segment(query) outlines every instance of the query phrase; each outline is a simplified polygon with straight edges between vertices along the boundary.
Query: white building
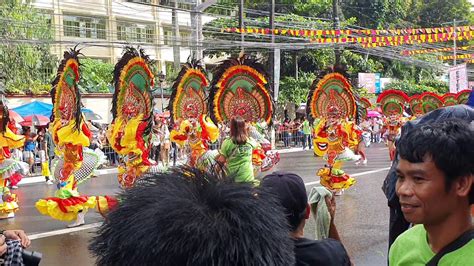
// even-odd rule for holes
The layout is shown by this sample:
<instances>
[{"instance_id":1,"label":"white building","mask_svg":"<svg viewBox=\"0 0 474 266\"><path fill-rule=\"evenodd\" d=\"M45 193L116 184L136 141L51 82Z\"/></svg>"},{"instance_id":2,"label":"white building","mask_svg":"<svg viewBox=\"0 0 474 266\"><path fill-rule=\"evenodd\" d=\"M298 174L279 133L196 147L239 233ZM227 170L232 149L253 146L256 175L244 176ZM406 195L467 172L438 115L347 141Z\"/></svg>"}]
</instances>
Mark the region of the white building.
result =
<instances>
[{"instance_id":1,"label":"white building","mask_svg":"<svg viewBox=\"0 0 474 266\"><path fill-rule=\"evenodd\" d=\"M174 4L169 0L34 0L33 5L42 12L51 16L51 24L54 30L55 45L53 45L52 52L61 58L64 51L78 44L85 56L103 60L114 64L120 58L123 46L127 43L136 45L140 44L152 58L158 61L158 68L164 72L172 67L174 61L172 44L174 39L172 28L172 9L168 7ZM181 8L177 10L180 36L180 63L186 62L191 50L187 47L191 38L191 15L189 11L185 11ZM213 17L202 14L201 19L202 24L212 21ZM205 57L204 62L211 63L209 59Z\"/></svg>"}]
</instances>

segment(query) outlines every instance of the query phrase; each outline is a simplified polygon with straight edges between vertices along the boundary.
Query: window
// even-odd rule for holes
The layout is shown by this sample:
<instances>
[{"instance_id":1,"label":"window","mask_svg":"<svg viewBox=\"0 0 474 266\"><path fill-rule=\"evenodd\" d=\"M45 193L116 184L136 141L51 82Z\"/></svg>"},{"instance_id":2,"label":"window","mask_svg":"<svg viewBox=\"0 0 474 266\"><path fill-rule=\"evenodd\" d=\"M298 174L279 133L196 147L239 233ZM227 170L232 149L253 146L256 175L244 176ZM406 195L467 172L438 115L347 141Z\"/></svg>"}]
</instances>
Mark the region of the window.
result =
<instances>
[{"instance_id":1,"label":"window","mask_svg":"<svg viewBox=\"0 0 474 266\"><path fill-rule=\"evenodd\" d=\"M191 33L189 32L180 32L181 38L181 45L184 46L189 46L191 42Z\"/></svg>"},{"instance_id":2,"label":"window","mask_svg":"<svg viewBox=\"0 0 474 266\"><path fill-rule=\"evenodd\" d=\"M106 31L105 33L106 26L105 19L85 17L69 16L64 16L63 22L64 30L64 36L75 37L87 38L98 39L106 39Z\"/></svg>"},{"instance_id":3,"label":"window","mask_svg":"<svg viewBox=\"0 0 474 266\"><path fill-rule=\"evenodd\" d=\"M164 30L164 35L163 33L164 40L163 38L164 44L165 45L169 45L169 46L173 45L173 32L170 30Z\"/></svg>"},{"instance_id":4,"label":"window","mask_svg":"<svg viewBox=\"0 0 474 266\"><path fill-rule=\"evenodd\" d=\"M117 27L117 39L120 40L132 42L150 43L154 43L155 36L154 25L139 24L133 23L122 22L118 22Z\"/></svg>"},{"instance_id":5,"label":"window","mask_svg":"<svg viewBox=\"0 0 474 266\"><path fill-rule=\"evenodd\" d=\"M152 3L152 1L150 0L126 0L126 2L143 3Z\"/></svg>"}]
</instances>

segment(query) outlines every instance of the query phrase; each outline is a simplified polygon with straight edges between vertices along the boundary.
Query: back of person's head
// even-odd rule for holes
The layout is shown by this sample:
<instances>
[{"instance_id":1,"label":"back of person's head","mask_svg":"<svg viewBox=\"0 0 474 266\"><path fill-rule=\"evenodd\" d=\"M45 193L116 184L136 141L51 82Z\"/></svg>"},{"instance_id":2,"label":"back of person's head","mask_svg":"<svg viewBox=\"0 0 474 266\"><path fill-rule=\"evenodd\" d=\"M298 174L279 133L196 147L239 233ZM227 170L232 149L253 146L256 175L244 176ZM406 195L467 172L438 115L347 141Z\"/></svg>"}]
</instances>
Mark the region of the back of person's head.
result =
<instances>
[{"instance_id":1,"label":"back of person's head","mask_svg":"<svg viewBox=\"0 0 474 266\"><path fill-rule=\"evenodd\" d=\"M424 124L402 135L398 143L397 147L400 158L408 161L411 163L420 163L430 159L436 166L440 170L444 173L446 181L446 189L449 190L453 182L457 179L465 176L474 175L474 126L463 120L455 119L451 119L442 121ZM470 203L474 203L474 190L471 188L469 199Z\"/></svg>"},{"instance_id":2,"label":"back of person's head","mask_svg":"<svg viewBox=\"0 0 474 266\"><path fill-rule=\"evenodd\" d=\"M287 219L292 231L295 231L301 223L303 221L307 218L307 214L308 198L304 182L301 177L295 174L281 171L277 171L264 177L261 183L261 187L278 198L281 204L284 208Z\"/></svg>"},{"instance_id":3,"label":"back of person's head","mask_svg":"<svg viewBox=\"0 0 474 266\"><path fill-rule=\"evenodd\" d=\"M247 126L245 121L242 117L238 116L232 118L230 124L230 134L232 139L234 143L241 145L246 143L248 134L247 130Z\"/></svg>"},{"instance_id":4,"label":"back of person's head","mask_svg":"<svg viewBox=\"0 0 474 266\"><path fill-rule=\"evenodd\" d=\"M250 185L234 183L229 177L206 173L191 168L179 168L171 172L143 178L136 186L120 194L121 202L117 209L111 212L89 247L97 258L97 265L294 265L293 244L288 234L288 230L283 211L273 196Z\"/></svg>"}]
</instances>

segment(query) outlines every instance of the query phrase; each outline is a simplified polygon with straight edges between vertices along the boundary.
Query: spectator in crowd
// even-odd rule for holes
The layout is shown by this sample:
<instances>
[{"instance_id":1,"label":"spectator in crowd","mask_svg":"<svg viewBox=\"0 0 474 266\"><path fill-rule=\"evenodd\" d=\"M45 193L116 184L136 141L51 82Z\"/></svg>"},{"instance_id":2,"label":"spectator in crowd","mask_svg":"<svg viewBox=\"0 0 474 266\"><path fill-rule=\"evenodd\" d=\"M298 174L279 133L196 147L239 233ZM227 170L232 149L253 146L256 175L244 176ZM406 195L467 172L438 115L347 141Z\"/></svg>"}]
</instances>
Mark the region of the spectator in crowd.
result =
<instances>
[{"instance_id":1,"label":"spectator in crowd","mask_svg":"<svg viewBox=\"0 0 474 266\"><path fill-rule=\"evenodd\" d=\"M257 148L258 143L256 141L249 137L245 120L241 117L233 117L230 123L230 136L224 140L220 149L219 154L216 158L216 162L226 165L230 175L234 177L237 182L245 182L257 184L259 182L255 179L252 162L252 156L253 150Z\"/></svg>"},{"instance_id":2,"label":"spectator in crowd","mask_svg":"<svg viewBox=\"0 0 474 266\"><path fill-rule=\"evenodd\" d=\"M152 129L152 138L151 142L152 146L150 157L155 161L158 162L160 158L161 138L161 128L162 124L160 119L155 119L155 124Z\"/></svg>"},{"instance_id":3,"label":"spectator in crowd","mask_svg":"<svg viewBox=\"0 0 474 266\"><path fill-rule=\"evenodd\" d=\"M218 176L212 173L205 173L191 168L176 168L171 172L146 177L133 188L125 191L121 195L122 199L116 210L110 213L90 246L91 251L97 258L97 265L191 265L195 266L208 265L246 265L250 266L281 265L294 265L293 243L288 236L288 230L283 211L272 196L266 192L245 184L237 184L227 176Z\"/></svg>"},{"instance_id":4,"label":"spectator in crowd","mask_svg":"<svg viewBox=\"0 0 474 266\"><path fill-rule=\"evenodd\" d=\"M323 265L327 266L336 265L351 265L350 260L346 251L340 240L334 221L335 207L335 196L330 200L326 197L326 204L328 204L331 217L329 233L330 238L321 240L312 240L304 237L304 228L307 220L310 216L310 208L305 185L301 177L295 174L286 172L275 172L264 177L261 185L262 189L267 191L272 194L279 200L285 211L287 220L290 227L290 235L294 242L294 248L296 265Z\"/></svg>"},{"instance_id":5,"label":"spectator in crowd","mask_svg":"<svg viewBox=\"0 0 474 266\"><path fill-rule=\"evenodd\" d=\"M45 134L46 128L42 127L38 132L37 145L37 151L36 149L37 156L36 156L41 164L42 174L43 175L45 176L45 180L48 181L49 179L49 175L45 175L50 171L43 171L43 164L48 161L47 148L47 144L45 138Z\"/></svg>"},{"instance_id":6,"label":"spectator in crowd","mask_svg":"<svg viewBox=\"0 0 474 266\"><path fill-rule=\"evenodd\" d=\"M301 140L302 135L301 128L301 123L299 119L297 118L295 118L293 122L292 130L294 138L294 146L296 147Z\"/></svg>"},{"instance_id":7,"label":"spectator in crowd","mask_svg":"<svg viewBox=\"0 0 474 266\"><path fill-rule=\"evenodd\" d=\"M380 131L381 131L383 125L381 120L377 117L375 117L372 122L372 142L375 143L380 143L381 141Z\"/></svg>"},{"instance_id":8,"label":"spectator in crowd","mask_svg":"<svg viewBox=\"0 0 474 266\"><path fill-rule=\"evenodd\" d=\"M436 265L465 265L474 265L474 229L469 206L474 203L474 130L473 125L461 120L447 120L442 122L425 124L403 135L398 143L399 161L396 170L398 178L396 185L396 191L401 205L401 209L406 220L415 225L398 237L390 248L389 259L390 265L429 265L431 260L437 260ZM452 243L463 235L467 237L464 242L459 242L456 246Z\"/></svg>"},{"instance_id":9,"label":"spectator in crowd","mask_svg":"<svg viewBox=\"0 0 474 266\"><path fill-rule=\"evenodd\" d=\"M170 133L166 120L164 120L160 129L161 135L161 137L160 158L165 168L169 166L170 151L171 147Z\"/></svg>"},{"instance_id":10,"label":"spectator in crowd","mask_svg":"<svg viewBox=\"0 0 474 266\"><path fill-rule=\"evenodd\" d=\"M0 230L0 255L4 260L8 249L8 241L18 241L21 246L21 247L26 248L30 246L31 242L30 240L23 230ZM14 255L22 255L20 254L11 254ZM17 265L15 264L10 264L13 265Z\"/></svg>"},{"instance_id":11,"label":"spectator in crowd","mask_svg":"<svg viewBox=\"0 0 474 266\"><path fill-rule=\"evenodd\" d=\"M396 182L398 181L396 170L399 160L398 151L396 151L395 159L390 170L385 179L382 189L387 198L390 211L389 230L389 248L398 236L409 228L410 223L403 217L398 197L396 193ZM440 108L412 121L408 121L402 128L401 135L402 137L409 132L426 124L430 124L453 119L461 119L469 123L474 121L474 109L465 105L457 105L441 108Z\"/></svg>"},{"instance_id":12,"label":"spectator in crowd","mask_svg":"<svg viewBox=\"0 0 474 266\"><path fill-rule=\"evenodd\" d=\"M35 153L37 136L35 133L31 132L31 128L27 127L24 131L25 138L25 142L23 150L23 158L25 162L29 164L30 174L34 173Z\"/></svg>"},{"instance_id":13,"label":"spectator in crowd","mask_svg":"<svg viewBox=\"0 0 474 266\"><path fill-rule=\"evenodd\" d=\"M303 137L302 141L303 145L303 150L306 149L307 144L308 146L310 151L312 148L312 140L311 136L312 132L312 128L307 118L305 116L302 125Z\"/></svg>"},{"instance_id":14,"label":"spectator in crowd","mask_svg":"<svg viewBox=\"0 0 474 266\"><path fill-rule=\"evenodd\" d=\"M55 146L52 135L51 134L49 130L47 130L46 130L44 136L44 140L46 144L46 152L48 163L51 172L52 166L52 160L54 159L55 155ZM53 183L49 176L47 176L46 179L47 184L53 184ZM49 127L49 123L46 127L46 129L48 129Z\"/></svg>"},{"instance_id":15,"label":"spectator in crowd","mask_svg":"<svg viewBox=\"0 0 474 266\"><path fill-rule=\"evenodd\" d=\"M291 127L290 123L291 123L290 119L288 117L284 119L281 129L282 131L282 136L284 144L285 149L286 148L290 146L291 132Z\"/></svg>"}]
</instances>

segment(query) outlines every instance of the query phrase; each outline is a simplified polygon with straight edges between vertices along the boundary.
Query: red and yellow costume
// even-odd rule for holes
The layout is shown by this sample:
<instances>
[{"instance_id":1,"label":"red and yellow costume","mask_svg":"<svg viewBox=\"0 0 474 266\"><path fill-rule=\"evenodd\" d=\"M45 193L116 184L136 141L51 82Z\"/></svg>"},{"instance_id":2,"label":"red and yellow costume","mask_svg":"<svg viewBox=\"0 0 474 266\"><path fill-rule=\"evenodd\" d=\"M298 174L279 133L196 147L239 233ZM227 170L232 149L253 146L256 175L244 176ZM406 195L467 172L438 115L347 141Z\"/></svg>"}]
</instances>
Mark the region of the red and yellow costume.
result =
<instances>
[{"instance_id":1,"label":"red and yellow costume","mask_svg":"<svg viewBox=\"0 0 474 266\"><path fill-rule=\"evenodd\" d=\"M157 171L156 166L151 163L148 159L150 149L151 131L153 124L153 101L151 93L151 89L154 84L154 77L149 65L152 62L142 49L138 50L131 47L126 47L123 56L116 65L114 71L114 81L115 91L113 97L113 106L112 110L113 118L112 122L109 126L107 133L107 137L111 146L118 154L123 156L123 163L118 166L118 181L123 188L129 188L145 174Z\"/></svg>"},{"instance_id":2,"label":"red and yellow costume","mask_svg":"<svg viewBox=\"0 0 474 266\"><path fill-rule=\"evenodd\" d=\"M356 160L360 157L354 154L349 148L350 145L358 145L358 140L357 133L351 124L344 121L349 118L355 118L356 114L356 103L351 84L345 76L342 71L330 69L328 73L322 73L318 79L314 81L311 87L308 99L307 107L308 117L319 120L314 132L315 140L315 154L324 155L324 159L327 160L327 165L316 172L320 178L321 184L331 190L338 190L347 189L355 183L355 180L340 169L343 161Z\"/></svg>"},{"instance_id":3,"label":"red and yellow costume","mask_svg":"<svg viewBox=\"0 0 474 266\"><path fill-rule=\"evenodd\" d=\"M395 139L400 133L401 128L403 124L403 118L404 106L409 100L409 98L404 92L396 90L387 90L382 93L378 97L377 101L381 106L382 112L385 116L384 124L387 136L387 144L388 144L390 160L393 161L395 154Z\"/></svg>"},{"instance_id":4,"label":"red and yellow costume","mask_svg":"<svg viewBox=\"0 0 474 266\"><path fill-rule=\"evenodd\" d=\"M77 185L89 177L92 172L87 176L82 176L80 180L75 176L82 165L83 159L83 147L87 147L90 143L91 133L82 118L80 95L77 85L79 78L79 70L78 51L72 50L64 53L64 58L58 69L58 74L52 85L53 89L51 93L53 104L53 119L50 128L56 147L55 152L58 158L62 158L62 167L58 170L59 176L59 188L56 192L54 197L39 200L36 204L36 208L44 215L48 215L55 219L63 221L70 221L76 219L79 212L86 212L90 208L94 208L96 203L95 197L81 196L77 189Z\"/></svg>"},{"instance_id":5,"label":"red and yellow costume","mask_svg":"<svg viewBox=\"0 0 474 266\"><path fill-rule=\"evenodd\" d=\"M10 148L11 149L19 148L24 146L25 137L12 132L8 126L9 122L10 122L8 109L3 100L3 94L0 103L0 198L0 219L14 217L14 212L18 211L18 200L15 194L11 193L8 187L8 183L15 185L21 180L22 173L26 172L27 166L22 165L23 163L11 158Z\"/></svg>"},{"instance_id":6,"label":"red and yellow costume","mask_svg":"<svg viewBox=\"0 0 474 266\"><path fill-rule=\"evenodd\" d=\"M251 56L243 54L241 56L225 60L216 68L209 95L210 117L216 124L229 122L233 117L240 116L249 123L265 122L267 125L271 125L274 111L274 103L271 90L268 85L265 68L257 59ZM279 162L279 154L271 149L267 143L260 143L259 147L254 150L252 159L255 172L262 171L268 171ZM264 151L262 145L266 147Z\"/></svg>"}]
</instances>

